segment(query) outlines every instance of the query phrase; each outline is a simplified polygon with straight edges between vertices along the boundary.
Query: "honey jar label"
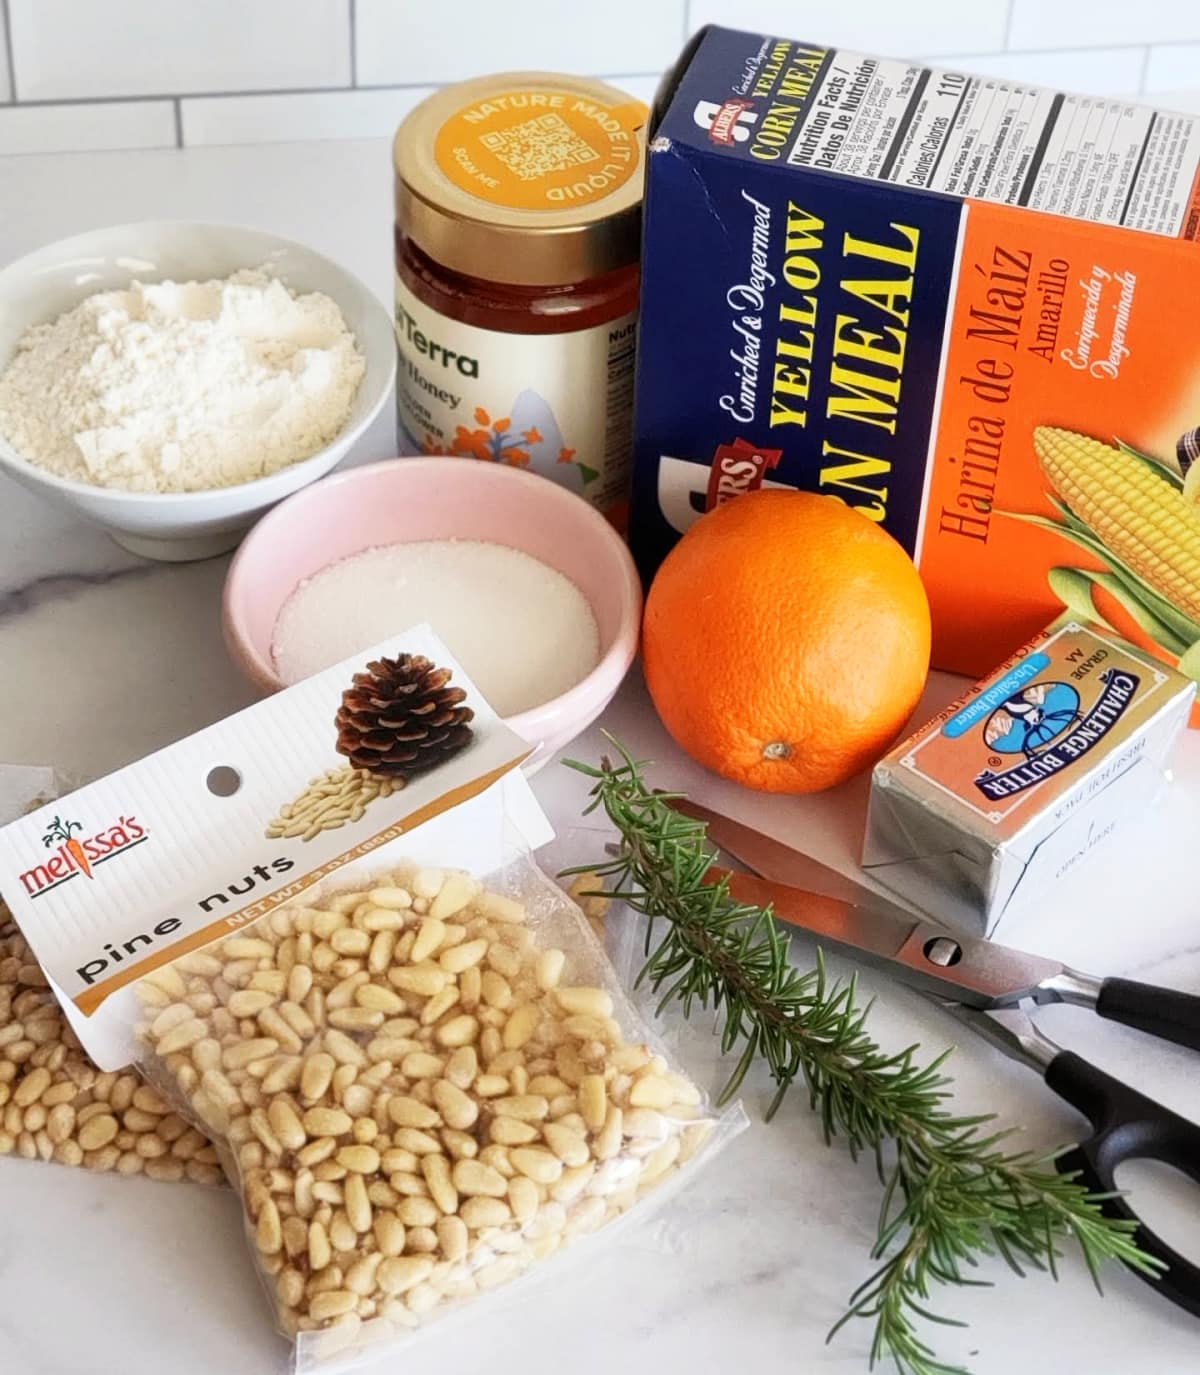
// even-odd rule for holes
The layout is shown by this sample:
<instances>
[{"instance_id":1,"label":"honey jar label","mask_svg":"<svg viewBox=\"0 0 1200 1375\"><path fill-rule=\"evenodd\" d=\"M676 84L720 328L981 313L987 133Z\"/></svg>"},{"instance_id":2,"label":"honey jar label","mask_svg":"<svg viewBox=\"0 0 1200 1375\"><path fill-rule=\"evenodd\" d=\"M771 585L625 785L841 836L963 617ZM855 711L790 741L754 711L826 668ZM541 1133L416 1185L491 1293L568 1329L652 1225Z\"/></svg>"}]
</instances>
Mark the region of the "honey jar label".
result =
<instances>
[{"instance_id":1,"label":"honey jar label","mask_svg":"<svg viewBox=\"0 0 1200 1375\"><path fill-rule=\"evenodd\" d=\"M620 525L625 521L631 472L633 375L637 316L633 312L603 324L564 333L533 335L494 331L456 321L424 305L396 275L396 326L399 361L397 388L399 423L413 450L504 463L533 470L582 496Z\"/></svg>"},{"instance_id":2,"label":"honey jar label","mask_svg":"<svg viewBox=\"0 0 1200 1375\"><path fill-rule=\"evenodd\" d=\"M547 87L497 93L463 106L444 122L435 139L435 158L442 172L455 186L490 203L511 209L559 211L587 205L611 195L640 172L639 132L647 120L647 107L639 101L608 102L595 96Z\"/></svg>"}]
</instances>

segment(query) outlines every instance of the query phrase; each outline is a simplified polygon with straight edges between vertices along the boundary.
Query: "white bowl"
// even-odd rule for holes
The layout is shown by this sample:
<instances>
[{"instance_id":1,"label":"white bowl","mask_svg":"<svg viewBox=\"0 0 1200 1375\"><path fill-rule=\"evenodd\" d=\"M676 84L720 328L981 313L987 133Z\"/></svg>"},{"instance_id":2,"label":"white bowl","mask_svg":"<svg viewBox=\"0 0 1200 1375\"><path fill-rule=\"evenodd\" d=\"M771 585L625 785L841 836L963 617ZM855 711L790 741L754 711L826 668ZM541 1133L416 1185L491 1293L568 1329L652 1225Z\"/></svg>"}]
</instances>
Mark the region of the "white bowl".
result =
<instances>
[{"instance_id":1,"label":"white bowl","mask_svg":"<svg viewBox=\"0 0 1200 1375\"><path fill-rule=\"evenodd\" d=\"M0 437L0 469L23 485L104 528L120 545L139 555L162 560L181 561L208 557L231 549L261 514L284 498L335 468L377 414L390 394L395 372L395 347L391 314L355 275L304 245L256 229L183 221L154 221L114 226L57 241L0 270L0 372L6 367L20 338L31 325L52 320L99 290L127 287L131 280L201 280L224 277L239 269L264 267L298 292L321 291L337 302L366 359L366 370L344 428L333 442L303 461L251 482L202 492L159 494L121 491L57 477L23 459Z\"/></svg>"}]
</instances>

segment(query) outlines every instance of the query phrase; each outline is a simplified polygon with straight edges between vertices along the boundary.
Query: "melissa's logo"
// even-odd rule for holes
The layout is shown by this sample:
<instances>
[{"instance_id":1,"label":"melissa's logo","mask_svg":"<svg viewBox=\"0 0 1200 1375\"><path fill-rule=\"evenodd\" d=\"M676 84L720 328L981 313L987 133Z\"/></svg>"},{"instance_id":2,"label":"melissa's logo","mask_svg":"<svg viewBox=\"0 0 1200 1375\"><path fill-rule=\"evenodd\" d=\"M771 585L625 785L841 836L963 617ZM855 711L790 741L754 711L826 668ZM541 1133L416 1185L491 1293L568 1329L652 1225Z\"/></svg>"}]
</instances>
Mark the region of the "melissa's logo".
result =
<instances>
[{"instance_id":1,"label":"melissa's logo","mask_svg":"<svg viewBox=\"0 0 1200 1375\"><path fill-rule=\"evenodd\" d=\"M694 122L707 133L710 141L731 147L735 142L746 142L750 137L750 127L758 118L753 112L753 101L731 97L719 105L709 101L698 101L693 112Z\"/></svg>"},{"instance_id":2,"label":"melissa's logo","mask_svg":"<svg viewBox=\"0 0 1200 1375\"><path fill-rule=\"evenodd\" d=\"M148 839L148 833L135 817L122 815L115 823L83 837L83 824L55 816L43 837L43 845L53 852L47 860L20 874L21 881L29 898L34 899L80 876L93 881L96 867Z\"/></svg>"},{"instance_id":3,"label":"melissa's logo","mask_svg":"<svg viewBox=\"0 0 1200 1375\"><path fill-rule=\"evenodd\" d=\"M994 754L993 765L998 765L1003 754L1020 755L1021 762L1000 771L985 768L973 782L984 795L993 800L1009 797L1037 784L1082 758L1106 737L1136 695L1141 678L1130 672L1113 668L1100 673L1101 692L1093 706L1083 712L1080 695L1072 685L1061 681L1039 681L1013 694L991 713L983 727L983 744Z\"/></svg>"}]
</instances>

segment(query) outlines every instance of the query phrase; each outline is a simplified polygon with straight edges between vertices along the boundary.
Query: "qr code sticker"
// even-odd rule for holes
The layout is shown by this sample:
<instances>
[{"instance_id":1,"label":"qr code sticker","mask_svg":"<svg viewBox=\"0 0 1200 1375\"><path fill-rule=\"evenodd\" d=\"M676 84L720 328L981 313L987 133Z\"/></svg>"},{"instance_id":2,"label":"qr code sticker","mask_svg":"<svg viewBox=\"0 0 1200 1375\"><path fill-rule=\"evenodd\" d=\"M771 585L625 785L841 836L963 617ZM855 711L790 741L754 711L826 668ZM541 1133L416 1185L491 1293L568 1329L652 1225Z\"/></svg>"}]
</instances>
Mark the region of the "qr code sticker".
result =
<instances>
[{"instance_id":1,"label":"qr code sticker","mask_svg":"<svg viewBox=\"0 0 1200 1375\"><path fill-rule=\"evenodd\" d=\"M549 113L525 121L508 129L483 135L481 140L485 147L521 180L534 180L597 160L600 155L557 114Z\"/></svg>"}]
</instances>

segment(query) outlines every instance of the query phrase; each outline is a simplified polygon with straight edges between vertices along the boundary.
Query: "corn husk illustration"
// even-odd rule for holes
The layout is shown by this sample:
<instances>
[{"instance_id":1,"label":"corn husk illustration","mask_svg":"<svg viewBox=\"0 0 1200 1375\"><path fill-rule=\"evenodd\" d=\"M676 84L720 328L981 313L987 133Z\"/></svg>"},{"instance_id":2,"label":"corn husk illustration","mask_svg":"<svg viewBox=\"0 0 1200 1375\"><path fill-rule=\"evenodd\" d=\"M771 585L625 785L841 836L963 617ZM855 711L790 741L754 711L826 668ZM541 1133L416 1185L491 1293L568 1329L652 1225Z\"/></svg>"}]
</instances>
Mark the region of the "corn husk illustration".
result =
<instances>
[{"instance_id":1,"label":"corn husk illustration","mask_svg":"<svg viewBox=\"0 0 1200 1375\"><path fill-rule=\"evenodd\" d=\"M1037 427L1033 444L1043 471L1053 490L1051 497L1060 519L1025 513L1008 513L1016 518L1057 533L1100 560L1106 571L1068 566L1053 568L1047 576L1052 590L1074 613L1118 631L1095 606L1094 591L1097 586L1107 592L1160 648L1181 660L1182 670L1196 677L1200 664L1200 610L1200 492L1188 490L1188 482L1177 470L1123 443L1111 445L1090 436L1055 427Z\"/></svg>"}]
</instances>

